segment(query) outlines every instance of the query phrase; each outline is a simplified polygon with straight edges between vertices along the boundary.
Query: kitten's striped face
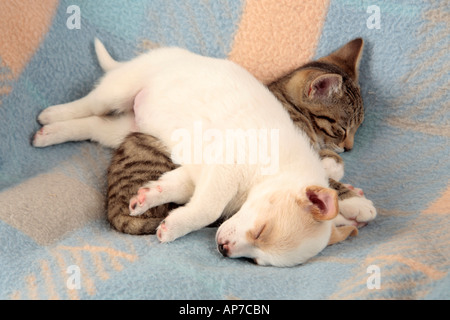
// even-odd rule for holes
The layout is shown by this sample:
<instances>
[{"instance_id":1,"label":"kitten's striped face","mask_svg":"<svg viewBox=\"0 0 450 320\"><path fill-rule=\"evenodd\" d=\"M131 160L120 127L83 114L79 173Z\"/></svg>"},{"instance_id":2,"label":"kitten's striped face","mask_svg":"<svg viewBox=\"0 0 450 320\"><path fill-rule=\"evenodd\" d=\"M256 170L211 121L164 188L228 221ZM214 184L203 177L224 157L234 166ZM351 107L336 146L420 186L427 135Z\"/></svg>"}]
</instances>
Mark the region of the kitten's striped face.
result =
<instances>
[{"instance_id":1,"label":"kitten's striped face","mask_svg":"<svg viewBox=\"0 0 450 320\"><path fill-rule=\"evenodd\" d=\"M340 153L353 148L355 134L364 119L364 110L358 82L358 73L359 63L362 53L363 39L355 39L331 54L316 61L306 64L293 72L280 81L276 89L282 91L281 95L286 101L285 105L295 123L297 113L301 113L311 122L311 126L301 126L304 131L323 149L330 149ZM299 117L301 122L306 118Z\"/></svg>"},{"instance_id":2,"label":"kitten's striped face","mask_svg":"<svg viewBox=\"0 0 450 320\"><path fill-rule=\"evenodd\" d=\"M316 100L311 102L310 112L313 126L321 148L325 148L340 152L351 150L354 144L354 138L357 130L364 119L364 111L362 99L360 95L359 88L350 83L345 84L338 84L340 88L326 97L318 97L314 94L307 99ZM314 85L328 85L319 83Z\"/></svg>"},{"instance_id":3,"label":"kitten's striped face","mask_svg":"<svg viewBox=\"0 0 450 320\"><path fill-rule=\"evenodd\" d=\"M317 67L326 73L331 72L339 79L328 83L326 81L322 86L332 86L331 95L326 99L315 99L321 110L330 115L328 123L323 121L319 124L320 120L315 122L320 129L320 135L322 146L338 151L351 150L353 147L355 133L364 120L364 111L363 104L358 83L358 74L359 64L361 59L364 42L360 37L348 43L329 55L318 60ZM317 85L317 81L313 81L311 85ZM333 84L338 86L333 88ZM326 78L331 75L326 76L322 76ZM320 85L320 76L319 78L319 87ZM340 84L338 80L342 81Z\"/></svg>"}]
</instances>

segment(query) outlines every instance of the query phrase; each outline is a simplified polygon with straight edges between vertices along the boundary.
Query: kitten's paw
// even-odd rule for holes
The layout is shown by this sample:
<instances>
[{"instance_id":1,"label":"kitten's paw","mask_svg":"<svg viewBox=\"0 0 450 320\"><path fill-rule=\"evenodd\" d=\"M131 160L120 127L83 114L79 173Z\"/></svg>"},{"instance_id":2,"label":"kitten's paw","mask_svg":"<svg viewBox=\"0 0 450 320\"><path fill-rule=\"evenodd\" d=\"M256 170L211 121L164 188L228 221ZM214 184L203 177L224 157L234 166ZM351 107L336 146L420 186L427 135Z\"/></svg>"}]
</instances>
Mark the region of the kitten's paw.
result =
<instances>
[{"instance_id":1,"label":"kitten's paw","mask_svg":"<svg viewBox=\"0 0 450 320\"><path fill-rule=\"evenodd\" d=\"M368 222L359 222L353 219L349 219L345 218L342 214L338 214L333 220L334 225L338 227L341 226L349 226L362 227L368 224L366 223Z\"/></svg>"},{"instance_id":2,"label":"kitten's paw","mask_svg":"<svg viewBox=\"0 0 450 320\"><path fill-rule=\"evenodd\" d=\"M335 226L355 225L356 225L356 221L354 220L350 220L346 219L343 215L339 213L336 217L332 220Z\"/></svg>"},{"instance_id":3,"label":"kitten's paw","mask_svg":"<svg viewBox=\"0 0 450 320\"><path fill-rule=\"evenodd\" d=\"M338 181L342 179L344 175L344 163L338 163L335 159L330 157L326 157L321 160L323 166L329 178Z\"/></svg>"},{"instance_id":4,"label":"kitten's paw","mask_svg":"<svg viewBox=\"0 0 450 320\"><path fill-rule=\"evenodd\" d=\"M359 223L366 223L370 221L374 220L377 214L376 208L374 207L373 202L368 199L364 197L352 197L339 201L339 210L343 217L348 220L353 220Z\"/></svg>"},{"instance_id":5,"label":"kitten's paw","mask_svg":"<svg viewBox=\"0 0 450 320\"><path fill-rule=\"evenodd\" d=\"M43 127L38 131L36 133L33 138L32 143L33 147L45 147L61 143L66 141L64 134L63 129L60 124L54 123L56 124L47 125Z\"/></svg>"},{"instance_id":6,"label":"kitten's paw","mask_svg":"<svg viewBox=\"0 0 450 320\"><path fill-rule=\"evenodd\" d=\"M345 187L355 192L358 196L363 197L364 197L364 193L362 189L358 188L355 187L349 184L343 184Z\"/></svg>"}]
</instances>

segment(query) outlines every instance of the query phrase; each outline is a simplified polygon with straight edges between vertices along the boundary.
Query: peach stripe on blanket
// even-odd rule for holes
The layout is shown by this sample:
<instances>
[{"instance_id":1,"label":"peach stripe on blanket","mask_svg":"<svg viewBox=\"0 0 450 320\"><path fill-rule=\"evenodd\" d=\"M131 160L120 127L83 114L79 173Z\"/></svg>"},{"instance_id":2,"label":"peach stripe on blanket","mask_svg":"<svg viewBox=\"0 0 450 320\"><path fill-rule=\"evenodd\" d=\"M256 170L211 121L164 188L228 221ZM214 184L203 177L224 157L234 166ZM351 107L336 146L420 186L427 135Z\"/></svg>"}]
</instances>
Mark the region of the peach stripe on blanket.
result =
<instances>
[{"instance_id":1,"label":"peach stripe on blanket","mask_svg":"<svg viewBox=\"0 0 450 320\"><path fill-rule=\"evenodd\" d=\"M3 33L0 43L0 61L10 69L12 73L11 77L14 79L18 77L35 52L41 42L44 38L50 26L58 5L58 0L42 0L38 1L9 1L2 3L2 8L0 11L0 29Z\"/></svg>"},{"instance_id":2,"label":"peach stripe on blanket","mask_svg":"<svg viewBox=\"0 0 450 320\"><path fill-rule=\"evenodd\" d=\"M313 58L318 43L330 0L247 0L241 22L233 43L229 58L245 67L259 79L265 83L269 83L284 74L298 67Z\"/></svg>"}]
</instances>

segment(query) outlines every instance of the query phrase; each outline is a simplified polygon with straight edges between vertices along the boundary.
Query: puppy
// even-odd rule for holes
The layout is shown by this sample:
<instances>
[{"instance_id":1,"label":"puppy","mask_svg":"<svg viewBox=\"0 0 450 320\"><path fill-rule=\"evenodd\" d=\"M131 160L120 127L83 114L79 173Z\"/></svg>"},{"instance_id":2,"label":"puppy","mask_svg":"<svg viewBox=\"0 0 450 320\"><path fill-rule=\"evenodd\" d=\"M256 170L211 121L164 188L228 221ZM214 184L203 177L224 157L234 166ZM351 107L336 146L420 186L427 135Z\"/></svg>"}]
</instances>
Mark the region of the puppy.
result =
<instances>
[{"instance_id":1,"label":"puppy","mask_svg":"<svg viewBox=\"0 0 450 320\"><path fill-rule=\"evenodd\" d=\"M218 249L224 256L253 258L260 265L291 266L303 263L320 252L329 243L335 242L333 222L339 211L337 193L328 187L328 176L317 153L313 150L306 135L293 124L287 112L269 90L244 69L231 61L200 56L179 48L159 48L125 63L112 61L101 43L96 40L96 49L103 67L109 70L94 90L80 100L47 108L39 116L38 120L45 126L36 133L33 143L37 148L67 141L90 139L115 148L129 132L137 131L157 137L171 150L173 159L180 167L143 186L135 197L130 200L130 215L140 215L149 208L164 203L173 202L185 205L172 211L158 229L157 236L161 242L170 242L190 232L207 226L222 217L229 218L217 231L216 239ZM124 115L112 118L103 117L113 112ZM355 231L351 227L346 235Z\"/></svg>"}]
</instances>

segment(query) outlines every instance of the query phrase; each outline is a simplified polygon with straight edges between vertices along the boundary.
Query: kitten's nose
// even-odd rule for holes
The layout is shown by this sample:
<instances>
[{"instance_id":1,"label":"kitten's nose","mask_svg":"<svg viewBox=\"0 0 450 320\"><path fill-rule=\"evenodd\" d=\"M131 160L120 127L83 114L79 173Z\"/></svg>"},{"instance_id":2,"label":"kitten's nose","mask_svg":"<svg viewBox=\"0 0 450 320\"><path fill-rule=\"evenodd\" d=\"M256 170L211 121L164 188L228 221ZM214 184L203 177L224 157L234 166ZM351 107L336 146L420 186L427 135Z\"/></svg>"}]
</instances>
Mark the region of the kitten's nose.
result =
<instances>
[{"instance_id":1,"label":"kitten's nose","mask_svg":"<svg viewBox=\"0 0 450 320\"><path fill-rule=\"evenodd\" d=\"M343 141L343 147L345 151L349 151L353 148L354 142L354 137L350 135Z\"/></svg>"}]
</instances>

